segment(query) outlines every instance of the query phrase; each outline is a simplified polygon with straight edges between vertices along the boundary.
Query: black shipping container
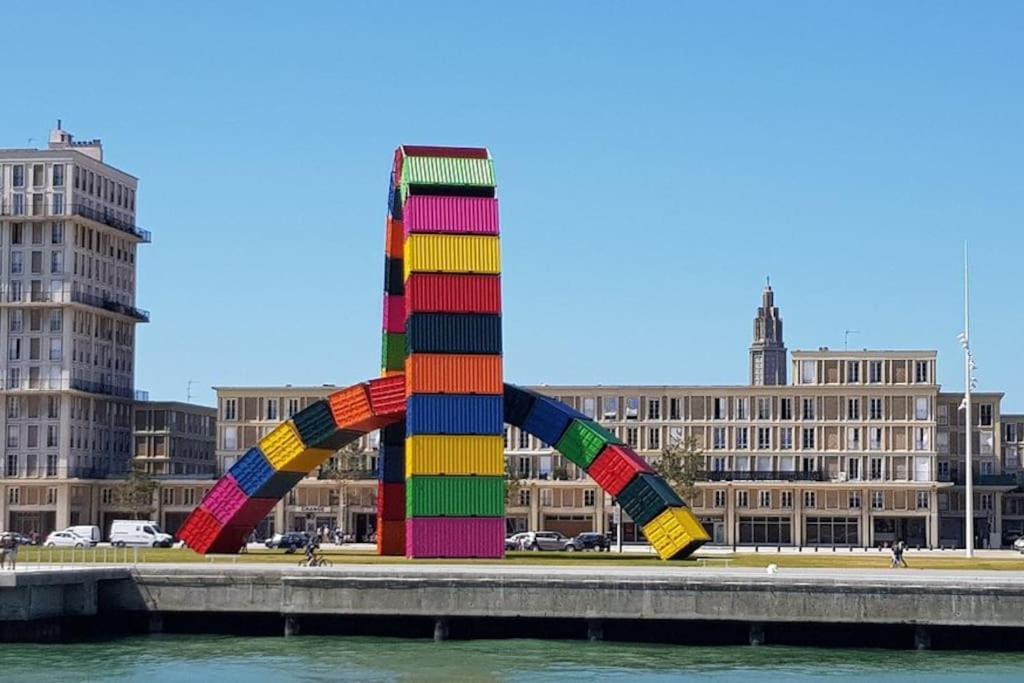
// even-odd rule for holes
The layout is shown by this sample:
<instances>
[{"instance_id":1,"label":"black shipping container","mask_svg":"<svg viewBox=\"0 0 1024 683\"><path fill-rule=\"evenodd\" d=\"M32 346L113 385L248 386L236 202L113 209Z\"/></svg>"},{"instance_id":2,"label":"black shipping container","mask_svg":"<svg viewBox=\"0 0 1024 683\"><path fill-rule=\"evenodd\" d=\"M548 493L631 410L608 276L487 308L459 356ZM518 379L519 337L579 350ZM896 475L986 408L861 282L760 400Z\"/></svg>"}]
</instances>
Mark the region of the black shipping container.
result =
<instances>
[{"instance_id":1,"label":"black shipping container","mask_svg":"<svg viewBox=\"0 0 1024 683\"><path fill-rule=\"evenodd\" d=\"M482 354L501 355L502 348L501 315L434 313L416 313L408 318L406 324L406 334L407 354L420 353Z\"/></svg>"}]
</instances>

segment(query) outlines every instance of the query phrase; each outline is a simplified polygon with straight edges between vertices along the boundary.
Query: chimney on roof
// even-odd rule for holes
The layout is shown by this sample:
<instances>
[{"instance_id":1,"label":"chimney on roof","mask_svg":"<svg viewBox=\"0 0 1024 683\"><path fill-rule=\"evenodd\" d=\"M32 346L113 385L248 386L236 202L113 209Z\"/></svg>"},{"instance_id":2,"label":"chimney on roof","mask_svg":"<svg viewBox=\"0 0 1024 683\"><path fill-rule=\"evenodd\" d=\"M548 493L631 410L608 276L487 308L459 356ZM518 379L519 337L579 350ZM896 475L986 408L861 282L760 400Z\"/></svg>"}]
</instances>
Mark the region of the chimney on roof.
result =
<instances>
[{"instance_id":1,"label":"chimney on roof","mask_svg":"<svg viewBox=\"0 0 1024 683\"><path fill-rule=\"evenodd\" d=\"M73 138L73 135L62 129L62 120L58 118L56 128L50 132L48 148L52 150L67 149L73 149L82 153L100 162L103 162L103 157L102 144L100 139L96 139L76 142Z\"/></svg>"}]
</instances>

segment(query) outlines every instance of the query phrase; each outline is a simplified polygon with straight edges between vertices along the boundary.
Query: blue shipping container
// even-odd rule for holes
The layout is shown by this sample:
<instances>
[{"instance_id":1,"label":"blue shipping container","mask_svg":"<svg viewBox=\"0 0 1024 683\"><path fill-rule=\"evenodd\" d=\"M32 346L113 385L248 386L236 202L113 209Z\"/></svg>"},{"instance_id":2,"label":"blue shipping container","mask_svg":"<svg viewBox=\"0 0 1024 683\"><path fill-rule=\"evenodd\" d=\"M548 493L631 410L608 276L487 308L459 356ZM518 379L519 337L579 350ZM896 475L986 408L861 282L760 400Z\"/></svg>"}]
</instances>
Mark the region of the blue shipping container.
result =
<instances>
[{"instance_id":1,"label":"blue shipping container","mask_svg":"<svg viewBox=\"0 0 1024 683\"><path fill-rule=\"evenodd\" d=\"M403 422L399 422L385 427L380 430L380 444L383 446L404 446L406 438L405 426Z\"/></svg>"},{"instance_id":2,"label":"blue shipping container","mask_svg":"<svg viewBox=\"0 0 1024 683\"><path fill-rule=\"evenodd\" d=\"M380 448L378 462L378 479L386 483L403 483L405 480L405 449L404 445L386 445L382 444Z\"/></svg>"},{"instance_id":3,"label":"blue shipping container","mask_svg":"<svg viewBox=\"0 0 1024 683\"><path fill-rule=\"evenodd\" d=\"M470 435L501 435L504 429L503 418L503 400L501 396L457 395L430 395L411 395L407 401L407 430L409 435L429 434Z\"/></svg>"},{"instance_id":4,"label":"blue shipping container","mask_svg":"<svg viewBox=\"0 0 1024 683\"><path fill-rule=\"evenodd\" d=\"M647 473L640 473L622 490L617 499L623 510L640 526L644 526L668 507L685 507L685 504L671 487L659 475Z\"/></svg>"},{"instance_id":5,"label":"blue shipping container","mask_svg":"<svg viewBox=\"0 0 1024 683\"><path fill-rule=\"evenodd\" d=\"M488 354L501 355L502 348L501 315L475 314L430 313L415 313L406 320L406 334L407 354L418 353Z\"/></svg>"},{"instance_id":6,"label":"blue shipping container","mask_svg":"<svg viewBox=\"0 0 1024 683\"><path fill-rule=\"evenodd\" d=\"M538 394L509 384L504 384L504 421L508 424L518 427L522 427Z\"/></svg>"},{"instance_id":7,"label":"blue shipping container","mask_svg":"<svg viewBox=\"0 0 1024 683\"><path fill-rule=\"evenodd\" d=\"M539 394L534 394L535 399L528 415L522 425L523 430L539 438L548 445L554 446L559 441L573 419L588 421L586 417L564 404Z\"/></svg>"},{"instance_id":8,"label":"blue shipping container","mask_svg":"<svg viewBox=\"0 0 1024 683\"><path fill-rule=\"evenodd\" d=\"M263 454L257 447L252 447L228 470L246 496L253 498L267 498L280 499L300 481L304 475L297 472L278 472L272 467Z\"/></svg>"}]
</instances>

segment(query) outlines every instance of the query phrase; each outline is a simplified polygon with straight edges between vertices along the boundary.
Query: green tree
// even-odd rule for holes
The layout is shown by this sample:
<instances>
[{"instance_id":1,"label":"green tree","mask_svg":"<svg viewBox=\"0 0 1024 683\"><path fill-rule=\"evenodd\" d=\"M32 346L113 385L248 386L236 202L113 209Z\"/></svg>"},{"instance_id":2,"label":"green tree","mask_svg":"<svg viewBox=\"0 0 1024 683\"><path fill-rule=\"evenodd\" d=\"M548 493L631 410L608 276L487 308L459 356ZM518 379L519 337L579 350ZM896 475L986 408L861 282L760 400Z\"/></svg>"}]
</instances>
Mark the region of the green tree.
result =
<instances>
[{"instance_id":1,"label":"green tree","mask_svg":"<svg viewBox=\"0 0 1024 683\"><path fill-rule=\"evenodd\" d=\"M693 500L696 494L696 483L706 480L707 473L703 449L698 446L697 438L691 437L685 440L667 444L662 450L658 461L652 465L655 471L679 493L686 502Z\"/></svg>"},{"instance_id":2,"label":"green tree","mask_svg":"<svg viewBox=\"0 0 1024 683\"><path fill-rule=\"evenodd\" d=\"M505 475L506 486L505 497L506 507L520 504L518 499L520 491L524 488L524 483L520 478L518 473L511 460L506 460Z\"/></svg>"},{"instance_id":3,"label":"green tree","mask_svg":"<svg viewBox=\"0 0 1024 683\"><path fill-rule=\"evenodd\" d=\"M137 463L133 463L126 479L113 489L113 501L119 510L129 513L133 519L147 519L155 512L154 495L159 486L146 470L144 465Z\"/></svg>"}]
</instances>

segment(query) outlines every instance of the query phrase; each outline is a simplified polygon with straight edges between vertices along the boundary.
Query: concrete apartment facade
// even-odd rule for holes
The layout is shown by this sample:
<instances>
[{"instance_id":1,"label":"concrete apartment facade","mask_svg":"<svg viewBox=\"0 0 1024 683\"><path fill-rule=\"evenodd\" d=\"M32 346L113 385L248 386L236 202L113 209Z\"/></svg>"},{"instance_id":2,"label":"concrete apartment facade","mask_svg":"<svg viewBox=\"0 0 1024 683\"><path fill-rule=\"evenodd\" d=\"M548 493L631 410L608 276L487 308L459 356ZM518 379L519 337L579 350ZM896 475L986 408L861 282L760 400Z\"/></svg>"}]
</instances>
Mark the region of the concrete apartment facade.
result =
<instances>
[{"instance_id":1,"label":"concrete apartment facade","mask_svg":"<svg viewBox=\"0 0 1024 683\"><path fill-rule=\"evenodd\" d=\"M174 401L139 401L134 406L134 462L153 477L189 477L193 478L214 477L217 472L215 453L216 431L216 408Z\"/></svg>"},{"instance_id":2,"label":"concrete apartment facade","mask_svg":"<svg viewBox=\"0 0 1024 683\"><path fill-rule=\"evenodd\" d=\"M0 149L0 353L4 410L0 415L3 449L0 485L0 521L10 529L39 532L93 517L95 495L87 481L125 473L132 455L132 406L134 397L135 325L148 320L148 313L135 306L137 247L149 240L149 233L135 226L136 178L104 162L101 141L77 142L57 124L46 149Z\"/></svg>"}]
</instances>

